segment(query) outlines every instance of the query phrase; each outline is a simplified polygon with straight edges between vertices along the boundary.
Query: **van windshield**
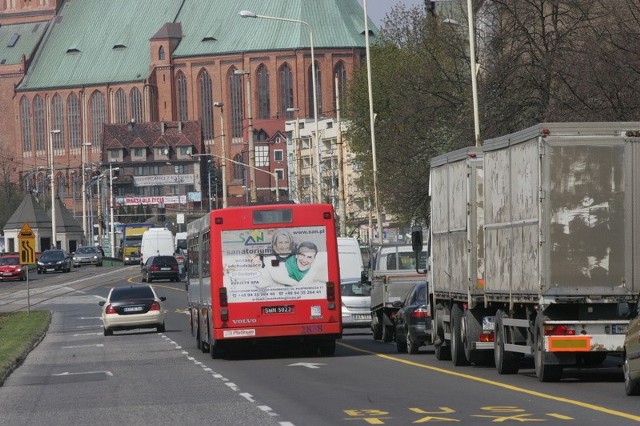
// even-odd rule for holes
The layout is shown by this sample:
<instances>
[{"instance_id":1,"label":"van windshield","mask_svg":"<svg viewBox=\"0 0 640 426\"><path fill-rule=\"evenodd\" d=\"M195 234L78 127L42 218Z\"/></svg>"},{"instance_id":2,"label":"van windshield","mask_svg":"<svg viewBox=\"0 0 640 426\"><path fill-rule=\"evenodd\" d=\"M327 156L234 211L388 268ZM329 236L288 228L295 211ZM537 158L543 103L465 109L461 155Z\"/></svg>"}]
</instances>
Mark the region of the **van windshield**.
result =
<instances>
[{"instance_id":1,"label":"van windshield","mask_svg":"<svg viewBox=\"0 0 640 426\"><path fill-rule=\"evenodd\" d=\"M341 292L342 296L370 296L371 292L371 284L365 284L358 282L355 283L347 283L341 285Z\"/></svg>"}]
</instances>

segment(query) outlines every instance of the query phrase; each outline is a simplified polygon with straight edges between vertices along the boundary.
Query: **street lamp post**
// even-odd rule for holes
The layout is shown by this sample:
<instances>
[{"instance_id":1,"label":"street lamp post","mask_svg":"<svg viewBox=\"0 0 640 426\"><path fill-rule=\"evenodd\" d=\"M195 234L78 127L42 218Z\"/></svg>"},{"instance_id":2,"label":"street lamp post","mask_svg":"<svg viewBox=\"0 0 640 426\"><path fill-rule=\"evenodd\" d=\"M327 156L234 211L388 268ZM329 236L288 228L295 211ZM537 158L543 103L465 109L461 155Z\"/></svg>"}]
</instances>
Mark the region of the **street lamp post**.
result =
<instances>
[{"instance_id":1,"label":"street lamp post","mask_svg":"<svg viewBox=\"0 0 640 426\"><path fill-rule=\"evenodd\" d=\"M212 209L212 203L211 182L211 173L212 161L209 159L207 162L208 183L207 185L208 189L209 210L210 212ZM216 191L216 195L217 197L217 193Z\"/></svg>"},{"instance_id":2,"label":"street lamp post","mask_svg":"<svg viewBox=\"0 0 640 426\"><path fill-rule=\"evenodd\" d=\"M245 70L234 70L235 75L246 75L246 89L247 93L246 97L247 107L248 131L249 165L255 167L255 150L253 130L252 104L251 89L251 83L250 72ZM250 199L253 204L257 201L256 186L255 169L250 167L249 174Z\"/></svg>"},{"instance_id":3,"label":"street lamp post","mask_svg":"<svg viewBox=\"0 0 640 426\"><path fill-rule=\"evenodd\" d=\"M113 170L118 171L119 169L118 167L114 168L112 167L112 163L109 163L109 179L110 201L110 247L111 257L115 257L115 236L114 223L113 194Z\"/></svg>"},{"instance_id":4,"label":"street lamp post","mask_svg":"<svg viewBox=\"0 0 640 426\"><path fill-rule=\"evenodd\" d=\"M222 157L226 159L226 145L224 129L224 104L221 102L214 102L213 106L220 109L220 121L221 133L220 137L221 141L221 149ZM226 173L226 164L224 161L221 166L222 182L223 190L222 188L223 200L223 208L227 208L227 196Z\"/></svg>"},{"instance_id":5,"label":"street lamp post","mask_svg":"<svg viewBox=\"0 0 640 426\"><path fill-rule=\"evenodd\" d=\"M86 159L86 153L87 147L91 146L91 143L83 143L81 147L82 167L81 171L82 187L82 211L83 213L82 218L83 238L83 242L86 243L87 235L87 209L86 202L87 204L86 193L86 171L85 169L87 160Z\"/></svg>"},{"instance_id":6,"label":"street lamp post","mask_svg":"<svg viewBox=\"0 0 640 426\"><path fill-rule=\"evenodd\" d=\"M55 176L54 163L53 140L53 134L60 134L62 130L56 129L50 131L49 140L49 155L51 171L51 205L52 227L52 247L57 247L57 238L56 229L57 225L56 220L55 197Z\"/></svg>"},{"instance_id":7,"label":"street lamp post","mask_svg":"<svg viewBox=\"0 0 640 426\"><path fill-rule=\"evenodd\" d=\"M315 62L313 35L312 29L309 23L305 21L294 19L269 16L263 15L259 15L251 11L245 10L238 12L242 18L257 18L274 20L297 23L305 25L309 31L309 35L311 58L313 101L313 111L315 127L315 135L314 135L316 150L316 160L318 180L317 185L317 195L318 203L322 202L322 188L320 154L320 144L318 118L317 82Z\"/></svg>"},{"instance_id":8,"label":"street lamp post","mask_svg":"<svg viewBox=\"0 0 640 426\"><path fill-rule=\"evenodd\" d=\"M370 131L371 135L372 157L373 174L374 196L376 216L378 236L378 241L381 245L383 241L383 231L381 209L378 190L377 171L376 145L375 140L375 118L373 106L372 87L370 51L367 5L367 0L363 2L364 10L365 34L366 57L369 105Z\"/></svg>"}]
</instances>

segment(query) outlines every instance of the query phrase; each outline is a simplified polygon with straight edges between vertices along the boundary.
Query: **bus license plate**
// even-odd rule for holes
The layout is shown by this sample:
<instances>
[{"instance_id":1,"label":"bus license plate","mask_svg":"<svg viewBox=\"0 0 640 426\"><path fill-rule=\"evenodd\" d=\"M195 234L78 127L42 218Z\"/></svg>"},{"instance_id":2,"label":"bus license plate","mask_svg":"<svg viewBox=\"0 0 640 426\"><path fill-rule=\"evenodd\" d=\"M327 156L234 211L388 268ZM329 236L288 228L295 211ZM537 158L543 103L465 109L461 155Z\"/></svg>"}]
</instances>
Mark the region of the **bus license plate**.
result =
<instances>
[{"instance_id":1,"label":"bus license plate","mask_svg":"<svg viewBox=\"0 0 640 426\"><path fill-rule=\"evenodd\" d=\"M264 314L285 313L293 313L294 311L294 306L292 305L284 305L280 306L266 306L262 308L262 313Z\"/></svg>"}]
</instances>

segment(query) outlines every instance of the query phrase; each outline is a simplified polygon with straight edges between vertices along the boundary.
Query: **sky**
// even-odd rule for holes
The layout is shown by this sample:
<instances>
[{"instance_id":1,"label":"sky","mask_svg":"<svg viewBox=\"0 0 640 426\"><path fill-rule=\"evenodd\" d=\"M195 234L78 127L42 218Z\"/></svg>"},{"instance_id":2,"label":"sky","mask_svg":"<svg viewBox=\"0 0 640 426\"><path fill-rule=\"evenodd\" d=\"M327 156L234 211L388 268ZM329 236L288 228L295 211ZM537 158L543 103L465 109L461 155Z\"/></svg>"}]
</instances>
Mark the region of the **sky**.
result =
<instances>
[{"instance_id":1,"label":"sky","mask_svg":"<svg viewBox=\"0 0 640 426\"><path fill-rule=\"evenodd\" d=\"M424 0L367 0L367 11L370 18L375 22L378 27L381 27L383 19L388 12L397 4L404 4L407 8L415 6L424 6ZM362 6L363 4L363 0L358 0Z\"/></svg>"}]
</instances>

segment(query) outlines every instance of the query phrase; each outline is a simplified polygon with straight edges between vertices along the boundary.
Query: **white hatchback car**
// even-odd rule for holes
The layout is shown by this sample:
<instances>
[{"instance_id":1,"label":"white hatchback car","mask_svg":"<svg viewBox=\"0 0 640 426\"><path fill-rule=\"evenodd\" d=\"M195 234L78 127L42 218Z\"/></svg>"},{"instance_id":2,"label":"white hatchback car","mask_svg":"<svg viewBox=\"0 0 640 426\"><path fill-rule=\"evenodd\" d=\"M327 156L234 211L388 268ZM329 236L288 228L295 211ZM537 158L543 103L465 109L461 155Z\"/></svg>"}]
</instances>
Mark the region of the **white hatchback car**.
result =
<instances>
[{"instance_id":1,"label":"white hatchback car","mask_svg":"<svg viewBox=\"0 0 640 426\"><path fill-rule=\"evenodd\" d=\"M166 297L159 297L152 286L148 285L136 285L134 286L127 286L115 287L111 289L107 297L106 301L100 301L99 304L102 308L102 316L104 335L107 336L113 335L114 330L128 330L142 328L156 328L158 332L165 332L165 310L162 304L166 299Z\"/></svg>"}]
</instances>

